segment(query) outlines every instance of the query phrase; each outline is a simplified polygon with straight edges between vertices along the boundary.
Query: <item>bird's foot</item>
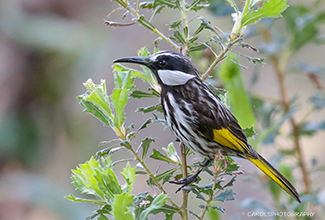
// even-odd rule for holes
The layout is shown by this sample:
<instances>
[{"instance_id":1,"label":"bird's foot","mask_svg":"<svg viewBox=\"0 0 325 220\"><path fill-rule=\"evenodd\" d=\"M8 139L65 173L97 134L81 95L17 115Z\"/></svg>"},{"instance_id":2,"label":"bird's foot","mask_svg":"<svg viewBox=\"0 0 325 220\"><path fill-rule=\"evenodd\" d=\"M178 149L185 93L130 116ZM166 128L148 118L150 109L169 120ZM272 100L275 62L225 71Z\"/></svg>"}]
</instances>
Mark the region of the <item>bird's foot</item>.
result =
<instances>
[{"instance_id":1,"label":"bird's foot","mask_svg":"<svg viewBox=\"0 0 325 220\"><path fill-rule=\"evenodd\" d=\"M182 189L186 186L187 186L197 181L197 178L200 173L201 173L202 169L201 168L198 172L191 176L186 178L181 179L177 181L168 181L168 182L173 184L182 185L181 187L177 189L175 193L179 192Z\"/></svg>"}]
</instances>

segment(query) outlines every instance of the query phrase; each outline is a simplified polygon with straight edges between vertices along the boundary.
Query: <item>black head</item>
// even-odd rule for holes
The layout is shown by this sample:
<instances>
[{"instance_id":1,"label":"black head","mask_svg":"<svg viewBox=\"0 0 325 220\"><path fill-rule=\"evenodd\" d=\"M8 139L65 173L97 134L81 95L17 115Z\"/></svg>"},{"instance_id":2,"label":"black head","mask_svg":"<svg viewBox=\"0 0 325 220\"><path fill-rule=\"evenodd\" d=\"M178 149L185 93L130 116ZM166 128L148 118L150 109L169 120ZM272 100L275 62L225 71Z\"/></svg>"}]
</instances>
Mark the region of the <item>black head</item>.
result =
<instances>
[{"instance_id":1,"label":"black head","mask_svg":"<svg viewBox=\"0 0 325 220\"><path fill-rule=\"evenodd\" d=\"M183 85L189 80L193 78L198 77L196 69L192 64L188 58L179 53L170 51L162 51L147 57L133 57L121 58L114 61L114 63L126 62L131 63L135 63L139 64L144 65L150 69L156 76L160 84L168 85L172 86L177 85Z\"/></svg>"}]
</instances>

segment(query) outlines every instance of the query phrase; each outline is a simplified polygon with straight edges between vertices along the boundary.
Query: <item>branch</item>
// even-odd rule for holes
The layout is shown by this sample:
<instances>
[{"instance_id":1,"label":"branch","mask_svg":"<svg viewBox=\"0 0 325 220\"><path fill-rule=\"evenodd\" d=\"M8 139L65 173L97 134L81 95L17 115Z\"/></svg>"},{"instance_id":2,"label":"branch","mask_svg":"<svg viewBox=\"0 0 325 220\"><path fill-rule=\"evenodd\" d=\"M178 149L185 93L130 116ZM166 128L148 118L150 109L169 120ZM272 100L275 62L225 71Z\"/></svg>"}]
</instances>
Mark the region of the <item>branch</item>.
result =
<instances>
[{"instance_id":1,"label":"branch","mask_svg":"<svg viewBox=\"0 0 325 220\"><path fill-rule=\"evenodd\" d=\"M232 41L228 41L225 48L224 48L209 67L205 73L201 76L201 78L203 81L206 80L211 73L212 71L219 62L226 58L226 56L228 52L231 48L232 46L241 41L243 39L238 37Z\"/></svg>"},{"instance_id":2,"label":"branch","mask_svg":"<svg viewBox=\"0 0 325 220\"><path fill-rule=\"evenodd\" d=\"M187 168L186 152L186 148L183 142L180 145L181 151L182 171L183 178L187 178L188 177ZM189 192L185 190L182 190L183 194L183 202L181 207L180 208L181 213L183 219L186 220L188 219L187 209L188 201L188 194Z\"/></svg>"}]
</instances>

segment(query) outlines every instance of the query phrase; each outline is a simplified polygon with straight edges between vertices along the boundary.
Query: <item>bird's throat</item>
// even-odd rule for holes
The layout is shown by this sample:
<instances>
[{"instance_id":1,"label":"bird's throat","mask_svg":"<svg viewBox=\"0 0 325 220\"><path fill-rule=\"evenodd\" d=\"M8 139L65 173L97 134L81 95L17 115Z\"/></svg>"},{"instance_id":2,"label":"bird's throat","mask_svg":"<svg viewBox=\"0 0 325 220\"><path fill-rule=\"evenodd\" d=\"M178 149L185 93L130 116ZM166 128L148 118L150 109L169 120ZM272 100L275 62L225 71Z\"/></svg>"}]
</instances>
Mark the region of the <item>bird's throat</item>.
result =
<instances>
[{"instance_id":1,"label":"bird's throat","mask_svg":"<svg viewBox=\"0 0 325 220\"><path fill-rule=\"evenodd\" d=\"M190 79L195 78L195 75L185 73L181 71L175 70L158 70L158 75L164 85L171 86L183 85L187 83Z\"/></svg>"}]
</instances>

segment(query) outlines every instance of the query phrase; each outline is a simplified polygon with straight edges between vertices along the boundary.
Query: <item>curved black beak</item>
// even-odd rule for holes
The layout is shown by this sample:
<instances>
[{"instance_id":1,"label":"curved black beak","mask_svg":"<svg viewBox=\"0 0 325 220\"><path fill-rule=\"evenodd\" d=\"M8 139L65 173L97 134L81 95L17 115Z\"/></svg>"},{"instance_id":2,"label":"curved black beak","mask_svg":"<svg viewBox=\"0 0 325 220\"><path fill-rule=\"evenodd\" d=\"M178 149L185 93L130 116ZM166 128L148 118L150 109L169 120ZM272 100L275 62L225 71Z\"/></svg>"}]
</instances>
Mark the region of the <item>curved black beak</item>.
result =
<instances>
[{"instance_id":1,"label":"curved black beak","mask_svg":"<svg viewBox=\"0 0 325 220\"><path fill-rule=\"evenodd\" d=\"M148 58L149 57L125 57L127 58L122 58L114 60L113 63L134 63L143 65L148 66L150 62Z\"/></svg>"}]
</instances>

